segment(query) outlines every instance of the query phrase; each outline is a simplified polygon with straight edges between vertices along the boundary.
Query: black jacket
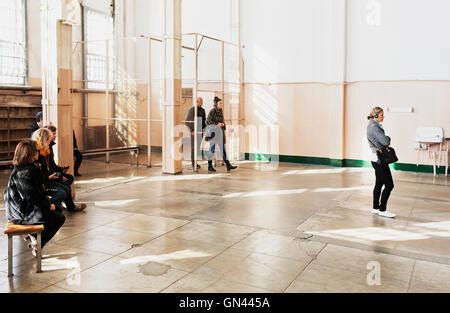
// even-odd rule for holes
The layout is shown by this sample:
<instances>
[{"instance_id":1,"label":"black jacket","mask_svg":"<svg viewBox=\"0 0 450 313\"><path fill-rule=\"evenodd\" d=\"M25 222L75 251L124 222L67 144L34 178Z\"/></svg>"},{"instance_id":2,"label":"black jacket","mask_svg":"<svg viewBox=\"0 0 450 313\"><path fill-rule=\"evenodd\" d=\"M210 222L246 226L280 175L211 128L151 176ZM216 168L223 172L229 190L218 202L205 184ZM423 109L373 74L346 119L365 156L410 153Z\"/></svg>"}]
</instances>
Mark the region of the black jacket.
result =
<instances>
[{"instance_id":1,"label":"black jacket","mask_svg":"<svg viewBox=\"0 0 450 313\"><path fill-rule=\"evenodd\" d=\"M54 155L53 146L57 145L56 144L53 140L50 144L50 148L49 165L49 170L50 174L57 173L63 173L63 169L57 165L54 159Z\"/></svg>"},{"instance_id":2,"label":"black jacket","mask_svg":"<svg viewBox=\"0 0 450 313\"><path fill-rule=\"evenodd\" d=\"M219 107L214 107L210 112L208 116L206 124L208 125L207 133L212 133L212 137L210 138L218 137L216 133L218 128L217 125L220 123L225 123L224 115L223 110L218 108ZM218 142L216 143L220 143L222 140L224 145L226 142L226 124L224 127L220 129L222 133L222 139L215 138Z\"/></svg>"},{"instance_id":3,"label":"black jacket","mask_svg":"<svg viewBox=\"0 0 450 313\"><path fill-rule=\"evenodd\" d=\"M29 132L30 137L30 139L36 130L37 132L38 128L39 130L40 128L36 121L32 123L32 125Z\"/></svg>"},{"instance_id":4,"label":"black jacket","mask_svg":"<svg viewBox=\"0 0 450 313\"><path fill-rule=\"evenodd\" d=\"M195 114L195 108L193 105L188 111L185 120L185 125L189 128L191 132L194 132L195 124L194 116ZM201 122L197 126L200 128L201 125L201 130L199 129L199 133L200 132L204 132L203 131L206 127L206 112L204 108L198 107L197 114L197 118L201 118Z\"/></svg>"},{"instance_id":5,"label":"black jacket","mask_svg":"<svg viewBox=\"0 0 450 313\"><path fill-rule=\"evenodd\" d=\"M217 125L220 123L224 123L225 125L225 122L223 110L218 108L219 107L214 107L210 112L207 119L207 125ZM226 130L226 124L225 127L222 129Z\"/></svg>"},{"instance_id":6,"label":"black jacket","mask_svg":"<svg viewBox=\"0 0 450 313\"><path fill-rule=\"evenodd\" d=\"M40 154L39 155L37 162L36 160L36 165L40 171L41 175L42 175L45 188L51 188L51 182L49 178L52 174L50 167L50 155L46 157Z\"/></svg>"},{"instance_id":7,"label":"black jacket","mask_svg":"<svg viewBox=\"0 0 450 313\"><path fill-rule=\"evenodd\" d=\"M45 194L43 177L37 166L31 164L18 167L15 167L9 179L6 190L4 194L4 199L7 219L13 223L19 225L26 225L43 224L45 220L45 216L50 212L50 200Z\"/></svg>"},{"instance_id":8,"label":"black jacket","mask_svg":"<svg viewBox=\"0 0 450 313\"><path fill-rule=\"evenodd\" d=\"M74 131L73 132L73 146L74 150L79 150L76 137Z\"/></svg>"}]
</instances>

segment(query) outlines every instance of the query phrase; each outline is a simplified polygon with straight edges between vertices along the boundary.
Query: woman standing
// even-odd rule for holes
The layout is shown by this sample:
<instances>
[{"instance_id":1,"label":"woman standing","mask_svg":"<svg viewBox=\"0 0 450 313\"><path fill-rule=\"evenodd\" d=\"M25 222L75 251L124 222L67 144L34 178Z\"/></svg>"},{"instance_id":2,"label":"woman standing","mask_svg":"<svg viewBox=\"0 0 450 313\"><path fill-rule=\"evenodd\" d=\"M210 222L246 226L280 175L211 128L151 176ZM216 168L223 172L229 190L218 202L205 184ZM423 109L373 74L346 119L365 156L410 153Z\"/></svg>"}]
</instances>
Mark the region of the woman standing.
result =
<instances>
[{"instance_id":1,"label":"woman standing","mask_svg":"<svg viewBox=\"0 0 450 313\"><path fill-rule=\"evenodd\" d=\"M385 132L381 123L384 121L384 110L379 107L375 107L368 117L369 123L367 130L367 136L372 152L372 165L375 171L376 181L373 193L373 208L372 212L382 217L391 218L395 218L396 215L388 211L387 208L388 201L391 193L394 188L394 184L393 179L389 165L384 165L379 162L378 158L377 151L383 148L390 146L391 142L391 138L385 135ZM384 185L384 190L382 190Z\"/></svg>"},{"instance_id":2,"label":"woman standing","mask_svg":"<svg viewBox=\"0 0 450 313\"><path fill-rule=\"evenodd\" d=\"M227 167L228 172L237 168L236 166L231 165L227 157L226 152L226 137L225 133L226 129L226 125L224 120L223 107L223 101L219 98L215 96L214 103L214 108L210 112L207 119L206 123L208 126L206 137L206 140L210 141L210 148L208 162L208 171L211 173L216 171L213 166L212 159L215 153L215 148L218 144L222 153L223 159Z\"/></svg>"},{"instance_id":3,"label":"woman standing","mask_svg":"<svg viewBox=\"0 0 450 313\"><path fill-rule=\"evenodd\" d=\"M7 219L11 222L18 225L29 225L44 224L44 230L42 234L42 247L44 247L63 225L65 221L64 215L55 211L55 205L51 203L51 199L45 194L44 179L43 175L39 169L34 163L38 157L38 151L35 142L31 141L22 141L16 148L13 162L14 168L8 182L7 188L4 195ZM33 254L36 255L36 238L32 236L28 238L32 241Z\"/></svg>"}]
</instances>

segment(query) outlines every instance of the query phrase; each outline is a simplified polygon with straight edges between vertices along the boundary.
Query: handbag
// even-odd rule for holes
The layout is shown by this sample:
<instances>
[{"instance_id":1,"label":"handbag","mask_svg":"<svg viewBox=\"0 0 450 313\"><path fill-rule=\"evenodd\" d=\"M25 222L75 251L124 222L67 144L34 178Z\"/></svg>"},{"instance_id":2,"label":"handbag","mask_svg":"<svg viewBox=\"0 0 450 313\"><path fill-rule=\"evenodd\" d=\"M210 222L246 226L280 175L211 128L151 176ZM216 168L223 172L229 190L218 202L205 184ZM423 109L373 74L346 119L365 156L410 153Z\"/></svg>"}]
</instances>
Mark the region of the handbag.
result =
<instances>
[{"instance_id":1,"label":"handbag","mask_svg":"<svg viewBox=\"0 0 450 313\"><path fill-rule=\"evenodd\" d=\"M378 159L378 163L382 165L387 165L395 163L399 161L394 148L390 147L386 147L379 149L377 152Z\"/></svg>"},{"instance_id":2,"label":"handbag","mask_svg":"<svg viewBox=\"0 0 450 313\"><path fill-rule=\"evenodd\" d=\"M399 161L394 148L393 148L389 146L388 147L384 147L377 150L378 164L383 165L387 165L395 163ZM372 145L376 147L376 146L368 137L368 140Z\"/></svg>"}]
</instances>

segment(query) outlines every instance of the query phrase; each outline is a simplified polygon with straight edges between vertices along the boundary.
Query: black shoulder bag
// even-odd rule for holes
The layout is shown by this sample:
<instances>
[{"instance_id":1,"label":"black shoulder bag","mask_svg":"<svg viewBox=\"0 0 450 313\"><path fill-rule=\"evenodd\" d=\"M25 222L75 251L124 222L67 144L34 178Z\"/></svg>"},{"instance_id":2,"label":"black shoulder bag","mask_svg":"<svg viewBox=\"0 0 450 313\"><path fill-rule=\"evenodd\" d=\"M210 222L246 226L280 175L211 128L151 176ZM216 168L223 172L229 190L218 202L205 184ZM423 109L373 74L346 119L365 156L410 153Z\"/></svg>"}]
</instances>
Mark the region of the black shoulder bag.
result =
<instances>
[{"instance_id":1,"label":"black shoulder bag","mask_svg":"<svg viewBox=\"0 0 450 313\"><path fill-rule=\"evenodd\" d=\"M395 163L399 161L394 148L393 148L389 146L388 147L384 147L377 150L378 162L378 164L383 165L387 165ZM369 138L368 140L376 147L376 146Z\"/></svg>"}]
</instances>

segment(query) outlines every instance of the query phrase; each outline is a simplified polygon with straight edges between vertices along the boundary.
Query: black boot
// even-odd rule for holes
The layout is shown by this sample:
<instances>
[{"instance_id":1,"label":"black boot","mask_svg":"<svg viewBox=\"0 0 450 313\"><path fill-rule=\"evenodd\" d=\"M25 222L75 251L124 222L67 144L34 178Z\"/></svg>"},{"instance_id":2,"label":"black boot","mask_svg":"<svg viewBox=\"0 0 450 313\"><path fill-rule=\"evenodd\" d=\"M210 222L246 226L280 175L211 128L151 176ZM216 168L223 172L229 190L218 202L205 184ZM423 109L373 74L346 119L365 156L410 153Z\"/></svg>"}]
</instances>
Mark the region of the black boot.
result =
<instances>
[{"instance_id":1,"label":"black boot","mask_svg":"<svg viewBox=\"0 0 450 313\"><path fill-rule=\"evenodd\" d=\"M227 171L230 172L232 170L238 169L237 168L237 166L234 166L227 160L226 159L225 163L227 167Z\"/></svg>"},{"instance_id":2,"label":"black boot","mask_svg":"<svg viewBox=\"0 0 450 313\"><path fill-rule=\"evenodd\" d=\"M213 166L213 162L212 161L208 161L208 171L209 173L213 173L216 172L216 171Z\"/></svg>"}]
</instances>

